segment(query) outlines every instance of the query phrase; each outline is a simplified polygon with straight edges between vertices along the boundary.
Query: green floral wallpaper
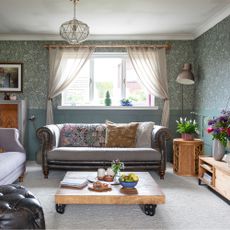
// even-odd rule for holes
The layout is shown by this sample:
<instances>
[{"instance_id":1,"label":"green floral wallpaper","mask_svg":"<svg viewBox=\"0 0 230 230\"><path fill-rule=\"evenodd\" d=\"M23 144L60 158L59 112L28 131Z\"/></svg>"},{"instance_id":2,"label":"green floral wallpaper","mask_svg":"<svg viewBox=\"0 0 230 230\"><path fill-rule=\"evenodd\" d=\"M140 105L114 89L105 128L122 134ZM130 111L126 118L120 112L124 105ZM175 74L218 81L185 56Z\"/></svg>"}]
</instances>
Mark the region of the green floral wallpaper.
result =
<instances>
[{"instance_id":1,"label":"green floral wallpaper","mask_svg":"<svg viewBox=\"0 0 230 230\"><path fill-rule=\"evenodd\" d=\"M23 92L16 95L21 99L26 99L28 104L28 109L45 109L47 93L48 71L48 50L42 46L46 44L53 44L57 43L60 44L60 42L41 41L0 41L0 61L5 62L23 62ZM96 43L108 44L140 44L144 43L155 44L163 44L168 43L172 46L171 50L167 52L167 62L168 72L169 88L171 103L171 109L177 110L181 108L181 87L175 80L184 62L193 63L193 46L192 41L96 41ZM185 109L193 109L193 86L187 86L185 90L187 94L184 94ZM161 100L157 100L157 104L161 109L162 105ZM87 44L95 44L95 41L88 41ZM101 49L97 51L109 51L106 49ZM3 97L2 93L0 97Z\"/></svg>"},{"instance_id":2,"label":"green floral wallpaper","mask_svg":"<svg viewBox=\"0 0 230 230\"><path fill-rule=\"evenodd\" d=\"M201 137L204 141L205 145L205 153L209 155L211 152L212 144L211 135L207 134L206 130L208 125L207 124L209 119L220 114L221 110L225 109L227 104L228 99L230 96L230 16L229 16L194 41L195 69L196 82L195 95L195 109L198 115L197 118L200 123ZM230 101L227 108L230 109Z\"/></svg>"},{"instance_id":3,"label":"green floral wallpaper","mask_svg":"<svg viewBox=\"0 0 230 230\"><path fill-rule=\"evenodd\" d=\"M219 23L194 41L195 61L196 82L195 101L195 109L199 111L208 110L213 110L220 111L226 106L227 100L230 95L230 15L226 19Z\"/></svg>"}]
</instances>

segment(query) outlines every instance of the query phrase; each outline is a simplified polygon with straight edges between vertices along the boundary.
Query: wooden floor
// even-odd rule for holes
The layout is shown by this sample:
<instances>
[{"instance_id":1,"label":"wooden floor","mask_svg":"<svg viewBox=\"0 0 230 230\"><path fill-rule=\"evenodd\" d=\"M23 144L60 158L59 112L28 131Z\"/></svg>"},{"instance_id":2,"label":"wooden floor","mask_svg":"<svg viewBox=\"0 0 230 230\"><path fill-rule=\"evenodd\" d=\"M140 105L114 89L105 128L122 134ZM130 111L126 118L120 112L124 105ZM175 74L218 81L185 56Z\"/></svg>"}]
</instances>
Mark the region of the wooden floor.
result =
<instances>
[{"instance_id":1,"label":"wooden floor","mask_svg":"<svg viewBox=\"0 0 230 230\"><path fill-rule=\"evenodd\" d=\"M121 186L119 185L111 185L112 189L111 191L103 192L98 192L90 191L87 186L85 188L81 189L68 188L64 187L59 187L55 195L55 203L59 205L66 204L161 204L165 203L165 196L157 184L148 172L135 172L139 177L139 181L136 187L138 194L124 194L120 192ZM87 178L96 178L96 172L67 172L68 176L80 178L84 177Z\"/></svg>"}]
</instances>

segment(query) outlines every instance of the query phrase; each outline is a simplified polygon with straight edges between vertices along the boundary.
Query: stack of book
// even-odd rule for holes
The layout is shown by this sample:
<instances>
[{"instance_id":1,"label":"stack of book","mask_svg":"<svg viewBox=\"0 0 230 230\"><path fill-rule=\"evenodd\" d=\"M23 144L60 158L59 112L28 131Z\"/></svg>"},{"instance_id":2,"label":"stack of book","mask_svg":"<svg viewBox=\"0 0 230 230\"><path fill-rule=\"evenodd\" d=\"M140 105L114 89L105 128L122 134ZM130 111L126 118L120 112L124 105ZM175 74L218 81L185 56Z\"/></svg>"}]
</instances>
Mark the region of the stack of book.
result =
<instances>
[{"instance_id":1,"label":"stack of book","mask_svg":"<svg viewBox=\"0 0 230 230\"><path fill-rule=\"evenodd\" d=\"M205 172L203 175L203 178L210 184L211 184L212 178L212 176Z\"/></svg>"},{"instance_id":2,"label":"stack of book","mask_svg":"<svg viewBox=\"0 0 230 230\"><path fill-rule=\"evenodd\" d=\"M69 177L65 178L60 182L61 186L70 187L78 188L79 189L83 188L88 184L88 180L85 178L67 178Z\"/></svg>"}]
</instances>

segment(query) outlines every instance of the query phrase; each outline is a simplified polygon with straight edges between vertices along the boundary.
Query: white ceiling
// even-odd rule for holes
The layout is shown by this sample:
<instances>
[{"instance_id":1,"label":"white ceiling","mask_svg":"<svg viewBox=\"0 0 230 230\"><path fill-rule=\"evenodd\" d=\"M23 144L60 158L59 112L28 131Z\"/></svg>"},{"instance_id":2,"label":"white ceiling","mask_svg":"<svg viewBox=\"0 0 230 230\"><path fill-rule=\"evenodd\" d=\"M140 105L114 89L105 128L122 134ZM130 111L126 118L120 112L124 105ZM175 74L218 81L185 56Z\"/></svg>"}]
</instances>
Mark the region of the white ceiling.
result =
<instances>
[{"instance_id":1,"label":"white ceiling","mask_svg":"<svg viewBox=\"0 0 230 230\"><path fill-rule=\"evenodd\" d=\"M81 0L77 5L77 19L82 21L88 24L90 28L90 39L152 39L194 39L223 19L230 14L230 0ZM73 18L73 3L69 0L0 0L0 40L36 40L61 40L59 33L59 28L62 23Z\"/></svg>"}]
</instances>

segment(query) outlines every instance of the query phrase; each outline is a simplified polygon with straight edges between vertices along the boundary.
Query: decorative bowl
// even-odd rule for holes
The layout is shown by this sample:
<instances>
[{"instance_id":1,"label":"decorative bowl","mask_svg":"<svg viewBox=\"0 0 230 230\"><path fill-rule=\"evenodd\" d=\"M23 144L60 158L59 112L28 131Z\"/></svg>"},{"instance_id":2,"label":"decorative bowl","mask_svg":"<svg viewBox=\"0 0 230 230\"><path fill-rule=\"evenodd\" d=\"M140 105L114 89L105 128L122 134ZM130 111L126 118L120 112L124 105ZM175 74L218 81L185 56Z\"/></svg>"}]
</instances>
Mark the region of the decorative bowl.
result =
<instances>
[{"instance_id":1,"label":"decorative bowl","mask_svg":"<svg viewBox=\"0 0 230 230\"><path fill-rule=\"evenodd\" d=\"M123 188L133 188L137 185L138 181L128 182L123 181L119 180L120 184Z\"/></svg>"}]
</instances>

